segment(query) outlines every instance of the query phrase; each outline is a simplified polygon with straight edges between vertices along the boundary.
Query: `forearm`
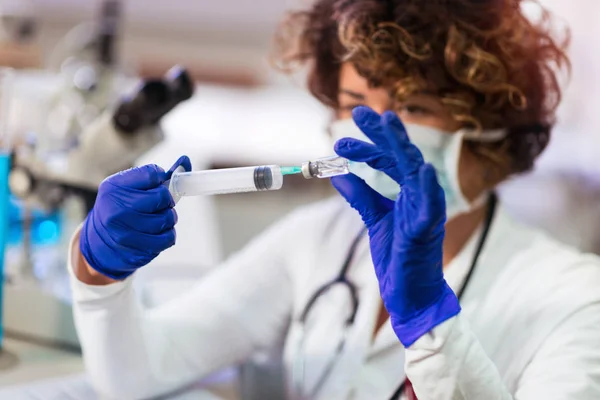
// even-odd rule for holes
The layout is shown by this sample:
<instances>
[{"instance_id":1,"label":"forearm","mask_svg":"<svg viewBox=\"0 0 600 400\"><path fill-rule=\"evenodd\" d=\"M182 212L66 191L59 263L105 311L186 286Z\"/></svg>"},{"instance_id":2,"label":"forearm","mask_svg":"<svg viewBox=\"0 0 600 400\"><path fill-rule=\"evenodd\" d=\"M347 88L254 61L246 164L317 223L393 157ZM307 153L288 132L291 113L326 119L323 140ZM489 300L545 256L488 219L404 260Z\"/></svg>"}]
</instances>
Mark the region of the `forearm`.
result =
<instances>
[{"instance_id":1,"label":"forearm","mask_svg":"<svg viewBox=\"0 0 600 400\"><path fill-rule=\"evenodd\" d=\"M186 378L201 371L189 371L179 369L168 371L177 375L157 374L162 370L165 353L170 353L170 358L178 357L174 350L169 348L167 338L161 331L161 326L150 327L144 312L135 296L131 283L131 278L124 281L116 281L97 272L88 265L78 249L79 238L77 234L71 245L71 276L74 295L73 307L76 326L84 354L86 369L96 389L112 398L125 398L138 399L170 391L186 383Z\"/></svg>"},{"instance_id":2,"label":"forearm","mask_svg":"<svg viewBox=\"0 0 600 400\"><path fill-rule=\"evenodd\" d=\"M80 231L77 231L71 244L70 257L72 264L72 270L76 278L81 282L88 285L97 286L103 286L118 282L115 280L105 276L93 269L85 259L82 254L79 247Z\"/></svg>"},{"instance_id":3,"label":"forearm","mask_svg":"<svg viewBox=\"0 0 600 400\"><path fill-rule=\"evenodd\" d=\"M254 241L241 252L217 268L194 287L171 301L153 309L143 309L133 290L132 277L107 284L102 280L99 285L85 284L83 280L104 279L94 275L94 271L80 270L76 275L72 259L69 265L72 271L73 303L76 325L84 353L87 368L96 388L112 397L134 399L159 395L181 387L221 369L241 362L260 349L266 349L280 338L287 325L291 308L291 282L282 253L273 250L284 236L283 231L296 231L289 222L285 221ZM74 259L78 252L71 252Z\"/></svg>"},{"instance_id":4,"label":"forearm","mask_svg":"<svg viewBox=\"0 0 600 400\"><path fill-rule=\"evenodd\" d=\"M92 269L78 250L79 239L78 234L72 239L69 265L73 291L73 308L76 326L83 351L86 370L96 390L110 398L145 399L168 393L202 378L223 367L231 365L251 352L251 345L239 337L240 330L227 325L228 318L219 311L221 304L212 304L211 293L201 289L193 295L185 295L173 306L147 310L143 308L133 288L133 277L120 281L109 278Z\"/></svg>"},{"instance_id":5,"label":"forearm","mask_svg":"<svg viewBox=\"0 0 600 400\"><path fill-rule=\"evenodd\" d=\"M406 372L413 385L413 389L418 398L442 400L458 399L473 400L479 399L496 400L510 400L512 396L504 385L494 364L487 356L463 317L459 314L439 325L430 332L419 339L411 346L406 349Z\"/></svg>"},{"instance_id":6,"label":"forearm","mask_svg":"<svg viewBox=\"0 0 600 400\"><path fill-rule=\"evenodd\" d=\"M96 390L113 398L125 398L138 399L156 394L166 389L159 387L160 380L152 379L153 362L150 352L160 352L160 345L155 338L146 337L141 313L136 308L130 281L97 288L112 289L110 293L91 292L89 299L75 298L73 306L76 327L83 352L86 370ZM154 349L147 349L152 345Z\"/></svg>"}]
</instances>

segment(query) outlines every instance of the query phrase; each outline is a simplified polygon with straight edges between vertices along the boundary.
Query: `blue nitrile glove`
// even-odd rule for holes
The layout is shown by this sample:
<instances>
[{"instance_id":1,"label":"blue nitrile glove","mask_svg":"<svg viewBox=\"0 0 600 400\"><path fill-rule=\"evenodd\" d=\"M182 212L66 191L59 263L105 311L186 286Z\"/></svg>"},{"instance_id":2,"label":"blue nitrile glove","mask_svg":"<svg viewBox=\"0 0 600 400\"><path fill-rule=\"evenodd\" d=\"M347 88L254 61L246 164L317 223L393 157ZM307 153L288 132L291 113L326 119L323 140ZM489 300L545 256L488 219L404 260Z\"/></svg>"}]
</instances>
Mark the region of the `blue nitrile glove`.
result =
<instances>
[{"instance_id":1,"label":"blue nitrile glove","mask_svg":"<svg viewBox=\"0 0 600 400\"><path fill-rule=\"evenodd\" d=\"M357 107L353 112L353 120L373 144L345 137L336 143L335 150L341 156L356 162L365 162L371 167L387 174L400 185L401 191L395 202L379 194L354 174L332 178L335 187L360 214L368 230L372 257L383 301L389 314L394 331L406 348L436 326L460 312L460 306L456 296L444 279L442 269L442 252L446 218L444 193L437 180L434 168L424 162L420 151L410 142L404 127L394 112L386 112L381 116L366 107Z\"/></svg>"},{"instance_id":2,"label":"blue nitrile glove","mask_svg":"<svg viewBox=\"0 0 600 400\"><path fill-rule=\"evenodd\" d=\"M118 280L125 279L139 268L146 265L164 250L174 245L176 236L174 227L177 222L177 215L174 209L175 204L168 188L164 183L169 180L173 172L180 166L187 171L191 171L191 162L187 156L182 156L167 173L157 165L147 165L120 172L106 179L100 184L95 205L83 224L80 236L80 251L88 263L93 269L106 276Z\"/></svg>"}]
</instances>

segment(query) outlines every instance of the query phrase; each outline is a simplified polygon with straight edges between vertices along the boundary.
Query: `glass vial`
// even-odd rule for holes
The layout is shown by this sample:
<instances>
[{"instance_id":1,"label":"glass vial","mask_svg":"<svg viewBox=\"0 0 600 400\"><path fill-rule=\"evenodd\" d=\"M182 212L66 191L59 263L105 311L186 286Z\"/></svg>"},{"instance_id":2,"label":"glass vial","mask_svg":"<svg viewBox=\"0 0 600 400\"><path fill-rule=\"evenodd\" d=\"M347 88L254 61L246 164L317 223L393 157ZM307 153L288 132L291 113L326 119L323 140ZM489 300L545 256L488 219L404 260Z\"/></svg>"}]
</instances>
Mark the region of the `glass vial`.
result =
<instances>
[{"instance_id":1,"label":"glass vial","mask_svg":"<svg viewBox=\"0 0 600 400\"><path fill-rule=\"evenodd\" d=\"M320 159L313 161L309 161L302 164L302 174L306 179L317 178L329 178L335 176L349 174L349 163L347 159L337 156L329 157Z\"/></svg>"}]
</instances>

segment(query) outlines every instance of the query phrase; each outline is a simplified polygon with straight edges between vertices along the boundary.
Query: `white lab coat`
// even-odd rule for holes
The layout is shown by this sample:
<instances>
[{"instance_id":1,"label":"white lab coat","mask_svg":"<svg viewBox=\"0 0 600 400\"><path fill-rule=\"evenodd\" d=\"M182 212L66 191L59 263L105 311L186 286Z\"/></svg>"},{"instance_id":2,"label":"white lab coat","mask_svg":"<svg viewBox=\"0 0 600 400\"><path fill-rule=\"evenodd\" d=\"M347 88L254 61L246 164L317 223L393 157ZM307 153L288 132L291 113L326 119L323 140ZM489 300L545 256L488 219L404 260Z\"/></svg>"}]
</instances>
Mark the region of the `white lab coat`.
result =
<instances>
[{"instance_id":1,"label":"white lab coat","mask_svg":"<svg viewBox=\"0 0 600 400\"><path fill-rule=\"evenodd\" d=\"M463 311L404 350L387 323L373 340L374 327L381 302L366 239L360 245L347 277L358 286L360 306L343 354L315 399L388 399L408 373L419 400L458 399L580 400L600 399L600 260L594 256L581 254L513 221L499 208L477 266L462 300ZM108 286L92 287L72 278L75 317L89 375L99 391L119 399L136 399L163 393L246 359L258 351L271 349L285 339L284 359L287 377L291 377L293 361L297 359L298 323L294 322L315 290L338 274L350 244L362 227L358 214L338 198L303 208L277 224L179 298L149 311L143 309L133 293L132 278ZM333 353L343 321L349 311L348 294L341 288L327 294L314 309L306 328L306 387L309 392ZM459 289L470 265L479 231L444 271L448 282L455 291Z\"/></svg>"}]
</instances>

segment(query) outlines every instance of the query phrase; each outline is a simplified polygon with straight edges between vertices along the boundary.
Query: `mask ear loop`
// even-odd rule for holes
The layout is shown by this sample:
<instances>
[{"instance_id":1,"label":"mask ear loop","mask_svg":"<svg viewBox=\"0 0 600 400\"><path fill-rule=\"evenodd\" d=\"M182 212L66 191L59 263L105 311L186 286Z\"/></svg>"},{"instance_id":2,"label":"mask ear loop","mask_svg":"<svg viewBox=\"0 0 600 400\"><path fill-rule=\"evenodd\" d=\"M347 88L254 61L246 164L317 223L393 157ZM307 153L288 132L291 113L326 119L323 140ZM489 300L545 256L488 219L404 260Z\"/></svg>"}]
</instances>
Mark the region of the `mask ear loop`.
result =
<instances>
[{"instance_id":1,"label":"mask ear loop","mask_svg":"<svg viewBox=\"0 0 600 400\"><path fill-rule=\"evenodd\" d=\"M335 116L331 116L325 127L325 132L331 140L332 139L333 139L332 125L336 122L336 120Z\"/></svg>"},{"instance_id":2,"label":"mask ear loop","mask_svg":"<svg viewBox=\"0 0 600 400\"><path fill-rule=\"evenodd\" d=\"M508 136L508 130L504 129L488 130L483 131L475 130L466 130L462 130L463 138L469 141L484 143L491 143L500 141L504 139Z\"/></svg>"},{"instance_id":3,"label":"mask ear loop","mask_svg":"<svg viewBox=\"0 0 600 400\"><path fill-rule=\"evenodd\" d=\"M327 134L330 139L334 139L333 132L333 125L340 121L342 121L345 119L341 119L335 114L337 113L330 113L328 121L325 127L325 133Z\"/></svg>"},{"instance_id":4,"label":"mask ear loop","mask_svg":"<svg viewBox=\"0 0 600 400\"><path fill-rule=\"evenodd\" d=\"M466 197L463 192L460 180L460 160L462 155L465 138L465 130L460 130L448 136L449 140L445 145L443 158L446 178L448 187L452 194L452 203L447 205L448 218L451 219L457 215L470 211L473 207L472 203ZM446 200L449 200L447 192L446 194Z\"/></svg>"}]
</instances>

